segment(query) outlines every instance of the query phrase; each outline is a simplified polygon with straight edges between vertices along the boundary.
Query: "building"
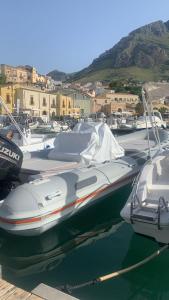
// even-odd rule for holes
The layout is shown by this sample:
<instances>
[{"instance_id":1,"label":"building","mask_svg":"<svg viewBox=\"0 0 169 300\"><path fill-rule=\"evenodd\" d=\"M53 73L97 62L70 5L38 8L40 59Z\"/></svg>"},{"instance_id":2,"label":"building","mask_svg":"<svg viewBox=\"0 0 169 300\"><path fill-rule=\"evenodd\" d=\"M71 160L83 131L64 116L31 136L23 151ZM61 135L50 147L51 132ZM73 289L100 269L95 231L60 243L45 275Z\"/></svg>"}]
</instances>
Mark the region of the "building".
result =
<instances>
[{"instance_id":1,"label":"building","mask_svg":"<svg viewBox=\"0 0 169 300\"><path fill-rule=\"evenodd\" d=\"M28 66L21 66L15 67L4 64L1 64L0 67L0 74L4 75L6 79L6 83L22 83L20 84L27 83L32 83L30 84L40 83L47 84L47 77L43 75L39 75L34 67Z\"/></svg>"},{"instance_id":2,"label":"building","mask_svg":"<svg viewBox=\"0 0 169 300\"><path fill-rule=\"evenodd\" d=\"M92 102L92 97L87 94L76 89L68 88L63 90L60 92L64 95L66 95L72 98L73 104L72 104L75 109L79 109L81 118L82 117L85 116L89 116L91 112Z\"/></svg>"},{"instance_id":3,"label":"building","mask_svg":"<svg viewBox=\"0 0 169 300\"><path fill-rule=\"evenodd\" d=\"M107 99L105 93L104 95L100 95L92 99L92 113L95 113L103 111L103 107L107 104L108 104L112 101L109 99Z\"/></svg>"},{"instance_id":4,"label":"building","mask_svg":"<svg viewBox=\"0 0 169 300\"><path fill-rule=\"evenodd\" d=\"M14 112L15 104L14 106L15 100L15 93L16 89L15 91L16 86L12 84L8 85L1 85L0 88L0 96L2 97L3 101L3 103L7 106L7 110L8 109L10 113L12 113ZM0 108L0 114L7 114L7 112L1 103Z\"/></svg>"},{"instance_id":5,"label":"building","mask_svg":"<svg viewBox=\"0 0 169 300\"><path fill-rule=\"evenodd\" d=\"M80 109L78 107L74 107L74 104L72 98L69 96L64 95L60 94L57 94L57 116L68 116L76 118L79 118L80 116Z\"/></svg>"},{"instance_id":6,"label":"building","mask_svg":"<svg viewBox=\"0 0 169 300\"><path fill-rule=\"evenodd\" d=\"M41 90L34 89L23 87L21 87L16 89L15 96L15 105L16 107L19 102L19 110L22 112L30 114L32 116L42 117L43 116L47 116L48 120L51 116L52 117L56 116L57 110L57 96L52 94L47 93Z\"/></svg>"},{"instance_id":7,"label":"building","mask_svg":"<svg viewBox=\"0 0 169 300\"><path fill-rule=\"evenodd\" d=\"M108 93L95 97L92 101L92 113L94 113L102 111L108 114L112 112L119 111L126 109L130 106L133 112L133 109L139 101L139 97L137 95L121 93L116 93L112 92L114 93Z\"/></svg>"},{"instance_id":8,"label":"building","mask_svg":"<svg viewBox=\"0 0 169 300\"><path fill-rule=\"evenodd\" d=\"M89 116L91 112L92 98L92 97L86 94L79 91L77 91L76 90L71 94L70 95L71 99L72 98L74 108L75 108L79 109L80 113L81 118L82 117L87 116Z\"/></svg>"},{"instance_id":9,"label":"building","mask_svg":"<svg viewBox=\"0 0 169 300\"><path fill-rule=\"evenodd\" d=\"M88 95L87 94L75 89L67 87L66 89L64 84L64 88L62 87L58 88L57 91L55 91L56 94L69 97L72 99L72 106L74 109L75 113L80 112L78 113L80 117L87 116L89 116L91 113L92 101L92 97ZM54 91L51 92L54 93Z\"/></svg>"},{"instance_id":10,"label":"building","mask_svg":"<svg viewBox=\"0 0 169 300\"><path fill-rule=\"evenodd\" d=\"M74 108L73 103L73 101L71 97L59 94L48 93L44 91L30 87L18 87L15 92L15 108L16 106L17 108L19 104L19 110L22 112L27 113L32 116L41 117L42 117L46 116L48 119L52 117L59 116L57 117L64 116L69 116L77 118L80 116L80 112L79 108Z\"/></svg>"},{"instance_id":11,"label":"building","mask_svg":"<svg viewBox=\"0 0 169 300\"><path fill-rule=\"evenodd\" d=\"M114 112L123 112L127 110L126 105L126 103L122 103L118 104L114 102L110 102L109 104L105 104L102 109L102 111L106 114L104 115L109 115L113 113Z\"/></svg>"}]
</instances>

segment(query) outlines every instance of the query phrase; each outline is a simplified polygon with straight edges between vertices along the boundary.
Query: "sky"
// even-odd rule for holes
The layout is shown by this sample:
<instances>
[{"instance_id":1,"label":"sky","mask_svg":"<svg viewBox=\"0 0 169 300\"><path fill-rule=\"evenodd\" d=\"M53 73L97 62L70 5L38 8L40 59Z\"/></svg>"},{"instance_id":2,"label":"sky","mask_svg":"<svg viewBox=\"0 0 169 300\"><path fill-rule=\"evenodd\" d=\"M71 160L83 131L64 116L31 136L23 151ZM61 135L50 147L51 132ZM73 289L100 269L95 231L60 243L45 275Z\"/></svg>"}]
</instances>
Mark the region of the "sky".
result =
<instances>
[{"instance_id":1,"label":"sky","mask_svg":"<svg viewBox=\"0 0 169 300\"><path fill-rule=\"evenodd\" d=\"M20 65L30 65L35 67L40 74L46 74L55 69L68 73L75 72L87 67L96 58L101 54L115 45L120 39L139 27L152 22L160 20L165 21L169 20L169 0L84 0L0 0L0 64L3 63L15 66Z\"/></svg>"}]
</instances>

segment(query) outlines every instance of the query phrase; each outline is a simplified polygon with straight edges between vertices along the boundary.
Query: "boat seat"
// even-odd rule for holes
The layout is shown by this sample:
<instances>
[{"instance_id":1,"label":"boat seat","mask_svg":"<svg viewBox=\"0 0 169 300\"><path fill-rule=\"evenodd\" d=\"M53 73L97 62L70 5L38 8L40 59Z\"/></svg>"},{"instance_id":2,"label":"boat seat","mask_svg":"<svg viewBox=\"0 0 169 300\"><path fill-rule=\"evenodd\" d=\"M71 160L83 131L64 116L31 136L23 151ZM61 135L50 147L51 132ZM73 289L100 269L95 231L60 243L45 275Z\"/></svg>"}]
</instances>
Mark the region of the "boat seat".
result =
<instances>
[{"instance_id":1,"label":"boat seat","mask_svg":"<svg viewBox=\"0 0 169 300\"><path fill-rule=\"evenodd\" d=\"M54 149L51 150L48 155L48 158L53 160L74 161L79 162L81 159L81 154L88 146L91 141L96 145L97 145L97 137L94 133L88 132L78 133L80 132L70 132L68 133L63 133L59 134L55 140L54 145Z\"/></svg>"},{"instance_id":2,"label":"boat seat","mask_svg":"<svg viewBox=\"0 0 169 300\"><path fill-rule=\"evenodd\" d=\"M169 192L169 185L165 184L154 184L152 185L148 185L147 188L149 191L154 190L168 190Z\"/></svg>"}]
</instances>

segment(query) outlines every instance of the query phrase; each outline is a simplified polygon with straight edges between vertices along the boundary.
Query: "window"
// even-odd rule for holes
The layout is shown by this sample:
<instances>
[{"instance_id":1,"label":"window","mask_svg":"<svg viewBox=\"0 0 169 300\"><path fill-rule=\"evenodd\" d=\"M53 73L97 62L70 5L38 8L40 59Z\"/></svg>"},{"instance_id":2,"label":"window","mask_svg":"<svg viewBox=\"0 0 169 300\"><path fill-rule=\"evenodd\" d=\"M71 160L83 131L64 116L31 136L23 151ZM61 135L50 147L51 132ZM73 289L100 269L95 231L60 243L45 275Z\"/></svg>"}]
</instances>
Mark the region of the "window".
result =
<instances>
[{"instance_id":1,"label":"window","mask_svg":"<svg viewBox=\"0 0 169 300\"><path fill-rule=\"evenodd\" d=\"M8 93L6 96L6 103L9 104L11 103L10 96Z\"/></svg>"},{"instance_id":2,"label":"window","mask_svg":"<svg viewBox=\"0 0 169 300\"><path fill-rule=\"evenodd\" d=\"M105 103L107 103L107 100L105 100Z\"/></svg>"},{"instance_id":3,"label":"window","mask_svg":"<svg viewBox=\"0 0 169 300\"><path fill-rule=\"evenodd\" d=\"M71 105L69 100L69 104L68 108L71 108Z\"/></svg>"},{"instance_id":4,"label":"window","mask_svg":"<svg viewBox=\"0 0 169 300\"><path fill-rule=\"evenodd\" d=\"M63 100L62 107L65 108L65 102Z\"/></svg>"},{"instance_id":5,"label":"window","mask_svg":"<svg viewBox=\"0 0 169 300\"><path fill-rule=\"evenodd\" d=\"M30 105L34 105L34 100L33 96L30 96Z\"/></svg>"},{"instance_id":6,"label":"window","mask_svg":"<svg viewBox=\"0 0 169 300\"><path fill-rule=\"evenodd\" d=\"M55 99L53 99L52 102L52 106L55 106Z\"/></svg>"},{"instance_id":7,"label":"window","mask_svg":"<svg viewBox=\"0 0 169 300\"><path fill-rule=\"evenodd\" d=\"M46 111L42 111L44 112L41 114L46 115L47 115Z\"/></svg>"},{"instance_id":8,"label":"window","mask_svg":"<svg viewBox=\"0 0 169 300\"><path fill-rule=\"evenodd\" d=\"M47 105L45 96L43 99L43 104L41 105L46 106Z\"/></svg>"}]
</instances>

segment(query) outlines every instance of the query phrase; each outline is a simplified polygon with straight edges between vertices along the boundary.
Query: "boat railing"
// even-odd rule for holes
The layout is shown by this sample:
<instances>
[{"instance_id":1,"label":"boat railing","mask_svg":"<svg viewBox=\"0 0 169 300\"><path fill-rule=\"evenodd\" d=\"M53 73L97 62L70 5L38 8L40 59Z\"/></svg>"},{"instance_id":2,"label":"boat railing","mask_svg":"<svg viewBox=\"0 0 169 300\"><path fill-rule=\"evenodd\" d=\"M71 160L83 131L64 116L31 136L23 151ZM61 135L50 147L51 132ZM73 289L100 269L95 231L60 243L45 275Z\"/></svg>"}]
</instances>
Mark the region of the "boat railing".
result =
<instances>
[{"instance_id":1,"label":"boat railing","mask_svg":"<svg viewBox=\"0 0 169 300\"><path fill-rule=\"evenodd\" d=\"M133 193L133 195L130 205L130 220L132 225L133 223L133 213L135 208L139 206L141 206L140 200L139 199L136 193Z\"/></svg>"},{"instance_id":2,"label":"boat railing","mask_svg":"<svg viewBox=\"0 0 169 300\"><path fill-rule=\"evenodd\" d=\"M161 213L162 209L165 209L167 213L169 211L168 206L168 201L165 200L164 197L160 196L158 204L157 215L157 226L160 231L161 227L160 223L161 217Z\"/></svg>"},{"instance_id":3,"label":"boat railing","mask_svg":"<svg viewBox=\"0 0 169 300\"><path fill-rule=\"evenodd\" d=\"M148 219L148 222L152 222L156 224L159 231L161 228L161 213L165 211L168 212L169 212L168 203L163 196L160 196L159 200L157 200L147 199L141 203L137 195L135 194L133 197L133 198L130 205L130 221L133 225L135 217L137 219L144 220L145 223ZM154 216L149 216L142 214L138 214L137 211L135 215L134 210L139 206L144 209L142 212L144 211L148 211L154 214ZM147 206L149 204L153 204L153 206L156 202L155 208ZM142 206L143 202L145 204Z\"/></svg>"}]
</instances>

